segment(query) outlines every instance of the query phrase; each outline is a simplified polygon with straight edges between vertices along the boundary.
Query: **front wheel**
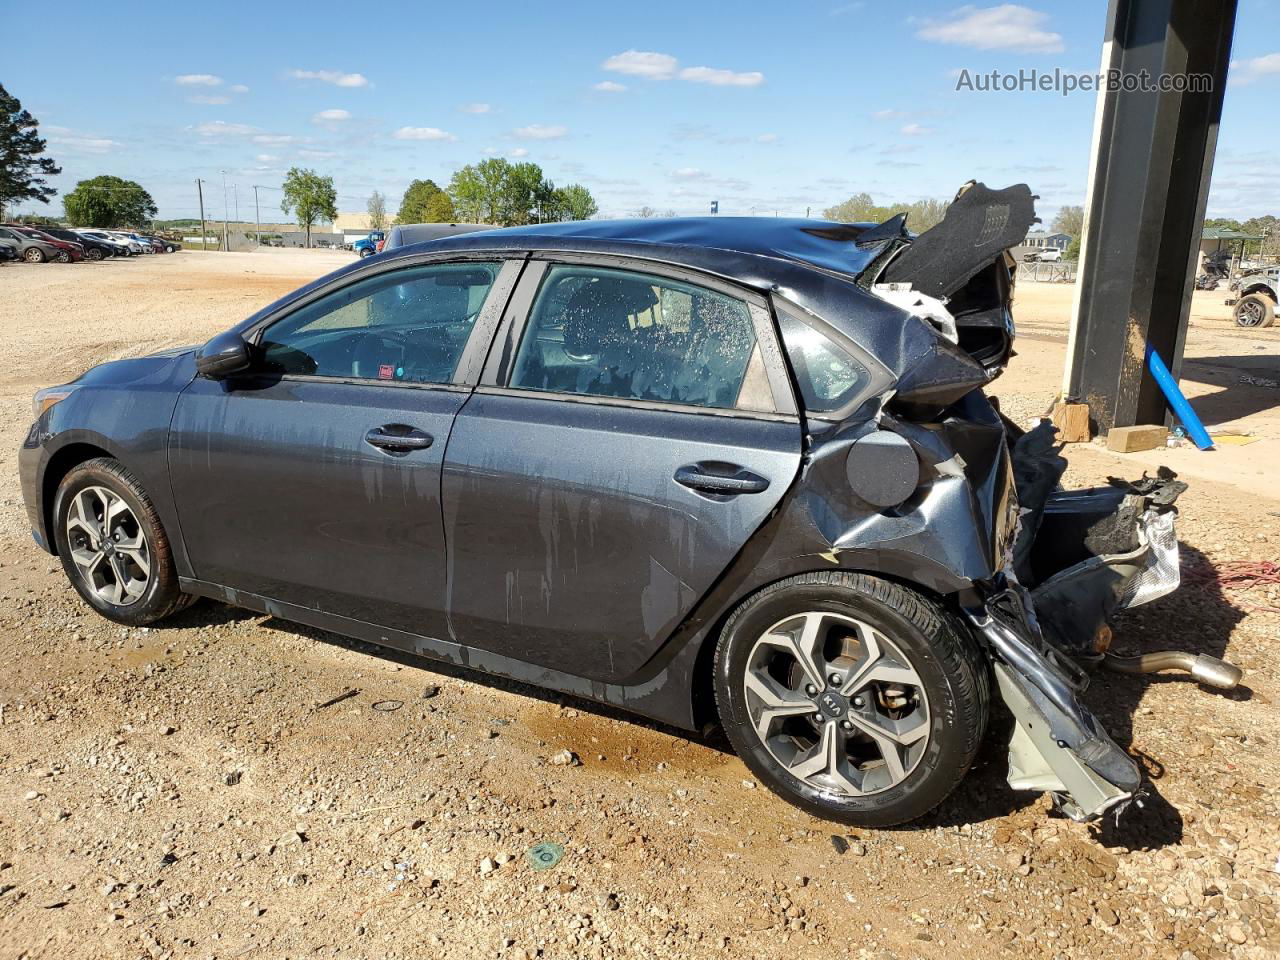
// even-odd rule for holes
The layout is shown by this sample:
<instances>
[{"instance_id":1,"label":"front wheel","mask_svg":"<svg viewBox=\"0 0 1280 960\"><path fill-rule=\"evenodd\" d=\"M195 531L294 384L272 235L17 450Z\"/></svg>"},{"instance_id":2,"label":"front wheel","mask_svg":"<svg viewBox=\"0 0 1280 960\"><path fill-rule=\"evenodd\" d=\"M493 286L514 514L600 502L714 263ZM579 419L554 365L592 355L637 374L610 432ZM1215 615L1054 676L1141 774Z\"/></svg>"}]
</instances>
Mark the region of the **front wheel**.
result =
<instances>
[{"instance_id":1,"label":"front wheel","mask_svg":"<svg viewBox=\"0 0 1280 960\"><path fill-rule=\"evenodd\" d=\"M154 623L187 606L192 598L180 592L169 542L151 500L137 479L118 462L111 458L95 458L72 469L59 485L54 505L55 541L63 569L80 596L104 617L124 625L139 626Z\"/></svg>"},{"instance_id":2,"label":"front wheel","mask_svg":"<svg viewBox=\"0 0 1280 960\"><path fill-rule=\"evenodd\" d=\"M85 254L86 258L91 261L98 262L102 261L104 258L104 254L102 250L95 248L89 248Z\"/></svg>"},{"instance_id":3,"label":"front wheel","mask_svg":"<svg viewBox=\"0 0 1280 960\"><path fill-rule=\"evenodd\" d=\"M373 251L368 248L363 248L359 251L359 255L362 259L373 255Z\"/></svg>"},{"instance_id":4,"label":"front wheel","mask_svg":"<svg viewBox=\"0 0 1280 960\"><path fill-rule=\"evenodd\" d=\"M765 588L743 604L727 622L716 649L715 690L722 726L740 758L762 782L789 802L817 816L859 827L884 827L916 819L940 804L965 775L983 739L989 710L989 669L970 634L943 608L922 595L885 580L841 570L797 576Z\"/></svg>"}]
</instances>

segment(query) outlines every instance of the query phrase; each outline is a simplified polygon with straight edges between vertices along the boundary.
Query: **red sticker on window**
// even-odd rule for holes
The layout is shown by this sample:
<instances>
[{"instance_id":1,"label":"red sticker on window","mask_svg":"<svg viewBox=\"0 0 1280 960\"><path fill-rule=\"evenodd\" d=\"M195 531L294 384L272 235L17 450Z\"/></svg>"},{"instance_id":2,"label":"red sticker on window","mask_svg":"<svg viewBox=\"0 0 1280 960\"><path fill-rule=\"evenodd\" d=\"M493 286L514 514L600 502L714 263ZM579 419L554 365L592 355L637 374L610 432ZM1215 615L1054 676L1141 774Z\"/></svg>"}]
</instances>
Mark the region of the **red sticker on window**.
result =
<instances>
[{"instance_id":1,"label":"red sticker on window","mask_svg":"<svg viewBox=\"0 0 1280 960\"><path fill-rule=\"evenodd\" d=\"M383 364L379 366L378 373L378 379L382 379L387 380L394 379L395 367L391 364Z\"/></svg>"}]
</instances>

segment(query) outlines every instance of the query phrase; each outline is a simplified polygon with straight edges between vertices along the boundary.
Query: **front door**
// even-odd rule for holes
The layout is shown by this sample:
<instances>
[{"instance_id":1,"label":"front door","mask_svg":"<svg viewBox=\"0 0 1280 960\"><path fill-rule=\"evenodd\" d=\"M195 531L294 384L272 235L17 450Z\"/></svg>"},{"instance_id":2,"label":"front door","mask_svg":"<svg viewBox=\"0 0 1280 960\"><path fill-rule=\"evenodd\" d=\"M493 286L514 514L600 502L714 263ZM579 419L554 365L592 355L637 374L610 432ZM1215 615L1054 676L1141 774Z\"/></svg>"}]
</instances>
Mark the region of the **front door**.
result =
<instances>
[{"instance_id":1,"label":"front door","mask_svg":"<svg viewBox=\"0 0 1280 960\"><path fill-rule=\"evenodd\" d=\"M446 456L443 489L446 536L450 550L449 611L454 635L462 643L596 680L622 681L642 666L694 607L780 500L798 472L802 435L784 380L765 358L778 355L766 305L742 293L673 275L594 264L530 264L512 303L533 302L526 314L509 318L481 385L457 418Z\"/></svg>"},{"instance_id":2,"label":"front door","mask_svg":"<svg viewBox=\"0 0 1280 960\"><path fill-rule=\"evenodd\" d=\"M516 265L469 262L370 271L271 322L254 334L260 359L249 374L220 382L197 378L179 399L170 435L170 467L185 545L196 579L316 610L437 638L446 638L444 548L440 503L440 470L451 427L471 388L461 367L469 342L492 335L476 317L495 313L494 301L509 292Z\"/></svg>"}]
</instances>

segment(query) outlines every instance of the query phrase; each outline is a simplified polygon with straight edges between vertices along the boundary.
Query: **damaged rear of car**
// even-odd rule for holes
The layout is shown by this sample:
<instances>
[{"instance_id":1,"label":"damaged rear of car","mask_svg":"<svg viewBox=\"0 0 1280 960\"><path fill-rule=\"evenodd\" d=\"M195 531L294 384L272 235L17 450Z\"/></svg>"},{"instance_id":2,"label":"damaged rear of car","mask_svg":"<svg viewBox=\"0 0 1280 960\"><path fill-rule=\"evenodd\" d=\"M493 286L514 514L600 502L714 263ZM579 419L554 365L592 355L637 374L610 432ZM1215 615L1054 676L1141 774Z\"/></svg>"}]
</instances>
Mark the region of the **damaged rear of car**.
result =
<instances>
[{"instance_id":1,"label":"damaged rear of car","mask_svg":"<svg viewBox=\"0 0 1280 960\"><path fill-rule=\"evenodd\" d=\"M1065 815L1086 821L1124 807L1141 788L1140 769L1080 700L1089 680L1085 668L1100 663L1129 673L1178 668L1211 685L1229 689L1239 680L1240 670L1215 658L1168 652L1123 660L1107 653L1115 615L1176 590L1179 580L1175 500L1185 486L1163 468L1157 477L1068 492L1059 483L1067 462L1059 454L1048 421L1027 433L1002 416L984 391L1012 356L1014 326L1010 309L1016 265L1008 252L1035 221L1032 193L1025 185L996 191L971 183L957 197L941 223L917 237L907 234L903 216L873 227L827 228L825 237L849 241L865 259L854 284L897 315L850 290L778 294L779 321L807 400L808 457L799 481L774 522L769 553L752 559L757 576L770 580L799 555L821 555L836 569L867 571L944 596L943 606L963 622L988 662L995 692L1015 719L1009 750L1009 783L1016 789L1049 791ZM865 391L842 409L826 409L806 382L802 350L787 334L789 324L824 317L828 336L875 368ZM851 822L893 822L893 814L841 816ZM809 808L827 815L820 778ZM830 749L829 775L841 767ZM815 755L803 771L822 767Z\"/></svg>"}]
</instances>

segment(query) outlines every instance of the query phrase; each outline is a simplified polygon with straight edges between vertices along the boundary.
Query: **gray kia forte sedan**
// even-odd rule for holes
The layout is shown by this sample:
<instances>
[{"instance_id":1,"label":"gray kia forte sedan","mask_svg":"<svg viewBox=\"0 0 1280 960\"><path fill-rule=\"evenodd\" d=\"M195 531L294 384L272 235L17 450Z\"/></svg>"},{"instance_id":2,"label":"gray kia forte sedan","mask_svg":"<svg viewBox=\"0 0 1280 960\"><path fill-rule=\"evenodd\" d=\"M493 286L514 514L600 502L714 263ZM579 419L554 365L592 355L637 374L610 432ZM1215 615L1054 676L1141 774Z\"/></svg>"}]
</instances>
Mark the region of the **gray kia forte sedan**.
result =
<instances>
[{"instance_id":1,"label":"gray kia forte sedan","mask_svg":"<svg viewBox=\"0 0 1280 960\"><path fill-rule=\"evenodd\" d=\"M1059 489L1063 466L1048 426L1025 433L1003 418L983 390L1010 358L1013 247L1035 219L1030 190L966 185L938 226L914 236L900 215L880 225L737 218L578 222L476 232L407 246L363 260L292 293L200 347L102 364L71 383L40 391L20 463L34 539L60 558L72 586L102 616L127 625L154 624L201 596L613 705L694 730L718 722L749 769L782 797L817 815L852 824L887 825L919 817L944 800L974 760L995 697L1014 715L1009 778L1014 787L1051 791L1066 814L1083 820L1123 806L1140 786L1139 769L1079 701L1087 664L1105 659L1111 615L1178 585L1173 501L1182 486L1169 475L1080 492ZM1190 665L1211 682L1231 683L1229 666L1202 658Z\"/></svg>"}]
</instances>

